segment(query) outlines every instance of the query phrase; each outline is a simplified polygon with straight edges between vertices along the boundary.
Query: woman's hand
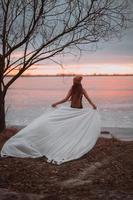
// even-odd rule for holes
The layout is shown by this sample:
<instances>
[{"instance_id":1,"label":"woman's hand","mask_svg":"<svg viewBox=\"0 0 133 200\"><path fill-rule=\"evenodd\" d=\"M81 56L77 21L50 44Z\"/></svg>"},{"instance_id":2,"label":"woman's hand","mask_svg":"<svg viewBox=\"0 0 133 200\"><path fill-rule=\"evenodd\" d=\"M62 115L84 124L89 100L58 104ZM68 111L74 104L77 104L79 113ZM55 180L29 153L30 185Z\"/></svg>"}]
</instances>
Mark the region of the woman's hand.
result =
<instances>
[{"instance_id":1,"label":"woman's hand","mask_svg":"<svg viewBox=\"0 0 133 200\"><path fill-rule=\"evenodd\" d=\"M56 107L58 105L55 103L51 105L53 106L51 107Z\"/></svg>"}]
</instances>

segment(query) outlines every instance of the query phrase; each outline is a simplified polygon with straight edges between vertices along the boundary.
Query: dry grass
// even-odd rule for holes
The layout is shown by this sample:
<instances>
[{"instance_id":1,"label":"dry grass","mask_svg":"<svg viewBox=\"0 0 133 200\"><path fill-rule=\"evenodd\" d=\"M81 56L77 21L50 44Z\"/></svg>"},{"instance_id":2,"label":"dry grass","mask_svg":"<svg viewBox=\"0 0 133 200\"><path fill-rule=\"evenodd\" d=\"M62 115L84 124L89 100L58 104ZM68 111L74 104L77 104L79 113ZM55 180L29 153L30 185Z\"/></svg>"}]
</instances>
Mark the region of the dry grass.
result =
<instances>
[{"instance_id":1,"label":"dry grass","mask_svg":"<svg viewBox=\"0 0 133 200\"><path fill-rule=\"evenodd\" d=\"M124 200L133 199L133 142L123 142L113 139L99 138L94 148L88 153L81 158L58 166L47 163L44 158L35 159L27 158L0 158L0 188L7 188L12 191L28 193L43 194L45 198L43 199L52 199L50 200L58 199L65 200L69 199L76 200L86 199L107 200L113 200L117 199ZM9 129L0 135L0 148L7 139L18 131L15 129Z\"/></svg>"}]
</instances>

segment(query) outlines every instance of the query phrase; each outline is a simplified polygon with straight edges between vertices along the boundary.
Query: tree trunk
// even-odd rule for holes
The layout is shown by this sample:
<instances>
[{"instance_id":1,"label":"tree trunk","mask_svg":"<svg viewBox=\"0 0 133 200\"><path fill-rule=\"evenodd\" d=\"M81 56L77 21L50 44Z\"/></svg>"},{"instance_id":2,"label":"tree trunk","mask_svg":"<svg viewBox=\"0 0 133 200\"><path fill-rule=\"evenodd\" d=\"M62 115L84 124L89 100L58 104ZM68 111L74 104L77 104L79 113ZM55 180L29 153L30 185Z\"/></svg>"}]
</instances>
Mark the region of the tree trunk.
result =
<instances>
[{"instance_id":1,"label":"tree trunk","mask_svg":"<svg viewBox=\"0 0 133 200\"><path fill-rule=\"evenodd\" d=\"M6 125L5 120L5 102L2 91L1 90L1 86L0 88L0 132L1 132L5 129Z\"/></svg>"},{"instance_id":2,"label":"tree trunk","mask_svg":"<svg viewBox=\"0 0 133 200\"><path fill-rule=\"evenodd\" d=\"M4 59L2 55L0 53L0 132L1 132L5 129L6 125L5 120L5 96L4 92L3 79L3 75L4 63Z\"/></svg>"}]
</instances>

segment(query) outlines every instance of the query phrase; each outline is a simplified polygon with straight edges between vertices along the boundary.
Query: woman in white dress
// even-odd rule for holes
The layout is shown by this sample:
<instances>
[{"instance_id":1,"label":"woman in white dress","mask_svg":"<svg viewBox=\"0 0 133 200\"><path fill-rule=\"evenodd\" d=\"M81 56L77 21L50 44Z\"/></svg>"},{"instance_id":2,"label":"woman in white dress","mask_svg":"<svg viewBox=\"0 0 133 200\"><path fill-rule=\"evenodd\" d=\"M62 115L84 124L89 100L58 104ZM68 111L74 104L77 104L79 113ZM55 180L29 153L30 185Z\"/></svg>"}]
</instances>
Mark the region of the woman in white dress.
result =
<instances>
[{"instance_id":1,"label":"woman in white dress","mask_svg":"<svg viewBox=\"0 0 133 200\"><path fill-rule=\"evenodd\" d=\"M59 164L79 158L90 150L95 144L100 133L100 117L96 107L94 103L90 99L87 93L81 84L82 76L76 76L73 80L73 85L64 99L60 101L55 103L45 111L43 115L42 115L12 137L5 143L1 151L1 156L22 157L30 157L34 158L46 156L48 162ZM83 95L87 100L91 104L92 108L83 108L82 101ZM71 101L71 106L56 106L69 100Z\"/></svg>"}]
</instances>

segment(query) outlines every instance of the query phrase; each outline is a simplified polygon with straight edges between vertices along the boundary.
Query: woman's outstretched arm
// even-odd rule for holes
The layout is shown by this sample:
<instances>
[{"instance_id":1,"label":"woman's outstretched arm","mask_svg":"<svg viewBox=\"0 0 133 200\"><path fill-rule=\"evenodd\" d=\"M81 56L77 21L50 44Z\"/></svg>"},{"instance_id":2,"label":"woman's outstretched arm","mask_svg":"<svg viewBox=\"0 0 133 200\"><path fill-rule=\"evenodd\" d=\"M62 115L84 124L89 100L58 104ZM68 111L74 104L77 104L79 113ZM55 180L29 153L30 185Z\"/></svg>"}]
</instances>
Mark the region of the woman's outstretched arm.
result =
<instances>
[{"instance_id":1,"label":"woman's outstretched arm","mask_svg":"<svg viewBox=\"0 0 133 200\"><path fill-rule=\"evenodd\" d=\"M87 93L85 89L83 89L83 93L86 98L91 105L92 105L93 109L97 109L96 105L92 102Z\"/></svg>"},{"instance_id":2,"label":"woman's outstretched arm","mask_svg":"<svg viewBox=\"0 0 133 200\"><path fill-rule=\"evenodd\" d=\"M68 101L68 100L70 97L72 93L72 89L71 88L65 98L60 101L53 104L52 103L52 107L56 107L57 105L65 102Z\"/></svg>"}]
</instances>

